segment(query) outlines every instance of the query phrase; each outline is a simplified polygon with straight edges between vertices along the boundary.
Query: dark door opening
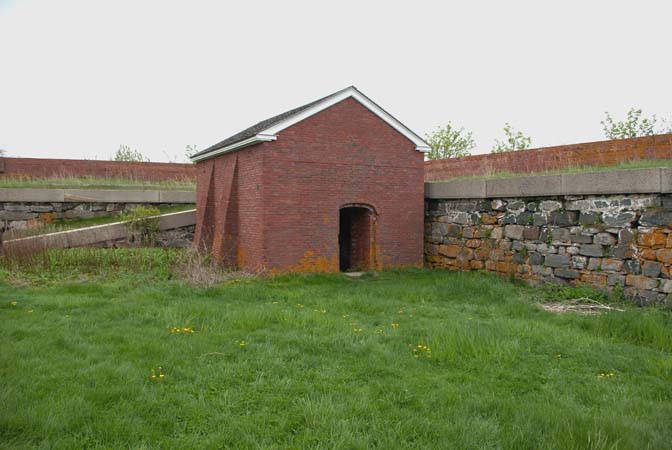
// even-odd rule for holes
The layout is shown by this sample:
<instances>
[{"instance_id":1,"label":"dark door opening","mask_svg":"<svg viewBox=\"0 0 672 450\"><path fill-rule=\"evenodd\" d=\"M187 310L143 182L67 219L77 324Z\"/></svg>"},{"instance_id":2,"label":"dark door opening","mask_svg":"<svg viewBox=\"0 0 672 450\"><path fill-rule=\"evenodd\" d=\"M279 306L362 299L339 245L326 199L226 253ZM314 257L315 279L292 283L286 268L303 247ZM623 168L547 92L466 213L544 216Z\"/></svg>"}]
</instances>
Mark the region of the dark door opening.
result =
<instances>
[{"instance_id":1,"label":"dark door opening","mask_svg":"<svg viewBox=\"0 0 672 450\"><path fill-rule=\"evenodd\" d=\"M359 207L353 206L340 209L339 228L339 265L340 271L363 271L372 269L373 227L373 214L371 210L365 207Z\"/></svg>"}]
</instances>

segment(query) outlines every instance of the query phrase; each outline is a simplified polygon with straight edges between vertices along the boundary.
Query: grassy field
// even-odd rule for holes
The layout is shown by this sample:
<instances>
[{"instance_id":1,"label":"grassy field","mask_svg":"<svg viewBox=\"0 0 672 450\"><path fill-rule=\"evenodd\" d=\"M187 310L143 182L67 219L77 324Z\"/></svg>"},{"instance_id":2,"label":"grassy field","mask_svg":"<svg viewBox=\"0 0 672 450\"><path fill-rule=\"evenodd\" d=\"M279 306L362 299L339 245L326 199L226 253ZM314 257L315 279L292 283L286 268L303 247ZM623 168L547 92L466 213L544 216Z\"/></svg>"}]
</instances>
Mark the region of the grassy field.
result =
<instances>
[{"instance_id":1,"label":"grassy field","mask_svg":"<svg viewBox=\"0 0 672 450\"><path fill-rule=\"evenodd\" d=\"M194 191L196 185L195 181L154 181L114 178L76 177L36 178L22 178L0 177L0 188L54 188L77 189L120 189L143 190L151 189L168 190L177 190Z\"/></svg>"},{"instance_id":2,"label":"grassy field","mask_svg":"<svg viewBox=\"0 0 672 450\"><path fill-rule=\"evenodd\" d=\"M668 449L672 447L672 317L666 310L629 308L600 315L552 314L534 304L562 291L529 289L488 275L424 270L392 271L353 280L339 274L235 279L212 288L198 288L180 281L176 263L180 253L157 250L85 250L60 254L63 264L0 272L0 384L0 448L99 449L547 449ZM85 263L98 251L99 264Z\"/></svg>"},{"instance_id":3,"label":"grassy field","mask_svg":"<svg viewBox=\"0 0 672 450\"><path fill-rule=\"evenodd\" d=\"M122 219L117 215L105 216L89 218L81 218L57 220L51 223L39 227L22 229L17 229L6 232L2 237L6 240L17 239L19 238L70 230L118 222ZM185 211L195 209L195 204L183 204L185 205L165 206L157 206L156 208L163 214Z\"/></svg>"},{"instance_id":4,"label":"grassy field","mask_svg":"<svg viewBox=\"0 0 672 450\"><path fill-rule=\"evenodd\" d=\"M558 170L526 173L518 173L503 171L496 172L482 175L454 177L447 180L436 180L428 182L436 182L475 179L495 179L512 178L528 176L540 176L555 175L569 173L581 173L620 170L645 169L656 168L667 168L672 167L672 160L643 160L639 161L633 161L623 162L615 165L603 166L582 166L570 167Z\"/></svg>"}]
</instances>

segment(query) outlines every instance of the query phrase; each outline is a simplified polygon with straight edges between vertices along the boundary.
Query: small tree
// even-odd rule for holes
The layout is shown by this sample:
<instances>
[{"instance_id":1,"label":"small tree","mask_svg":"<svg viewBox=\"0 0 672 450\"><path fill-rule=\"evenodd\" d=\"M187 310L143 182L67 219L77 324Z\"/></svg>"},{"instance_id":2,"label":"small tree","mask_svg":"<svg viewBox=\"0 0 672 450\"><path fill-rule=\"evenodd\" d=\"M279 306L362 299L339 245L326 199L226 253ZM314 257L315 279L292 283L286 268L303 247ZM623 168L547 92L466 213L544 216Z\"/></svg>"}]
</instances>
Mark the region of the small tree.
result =
<instances>
[{"instance_id":1,"label":"small tree","mask_svg":"<svg viewBox=\"0 0 672 450\"><path fill-rule=\"evenodd\" d=\"M139 162L149 162L150 160L139 151L132 149L126 145L120 145L113 158L114 161Z\"/></svg>"},{"instance_id":2,"label":"small tree","mask_svg":"<svg viewBox=\"0 0 672 450\"><path fill-rule=\"evenodd\" d=\"M601 121L606 138L611 139L622 139L653 135L655 126L657 119L655 115L649 118L642 115L642 109L631 108L628 112L625 121L615 121L612 117L609 112L605 112L605 120Z\"/></svg>"},{"instance_id":3,"label":"small tree","mask_svg":"<svg viewBox=\"0 0 672 450\"><path fill-rule=\"evenodd\" d=\"M192 156L198 152L197 145L186 145L185 150L185 155L188 161L190 160L191 156Z\"/></svg>"},{"instance_id":4,"label":"small tree","mask_svg":"<svg viewBox=\"0 0 672 450\"><path fill-rule=\"evenodd\" d=\"M531 142L531 138L519 131L515 131L509 123L506 123L503 130L505 134L505 140L501 141L496 139L495 144L490 153L497 153L522 150L530 148Z\"/></svg>"},{"instance_id":5,"label":"small tree","mask_svg":"<svg viewBox=\"0 0 672 450\"><path fill-rule=\"evenodd\" d=\"M430 159L445 159L466 156L470 155L470 151L475 147L475 142L473 138L472 133L467 131L463 128L456 128L450 121L446 126L437 128L433 133L426 135L427 141L432 150L426 155Z\"/></svg>"}]
</instances>

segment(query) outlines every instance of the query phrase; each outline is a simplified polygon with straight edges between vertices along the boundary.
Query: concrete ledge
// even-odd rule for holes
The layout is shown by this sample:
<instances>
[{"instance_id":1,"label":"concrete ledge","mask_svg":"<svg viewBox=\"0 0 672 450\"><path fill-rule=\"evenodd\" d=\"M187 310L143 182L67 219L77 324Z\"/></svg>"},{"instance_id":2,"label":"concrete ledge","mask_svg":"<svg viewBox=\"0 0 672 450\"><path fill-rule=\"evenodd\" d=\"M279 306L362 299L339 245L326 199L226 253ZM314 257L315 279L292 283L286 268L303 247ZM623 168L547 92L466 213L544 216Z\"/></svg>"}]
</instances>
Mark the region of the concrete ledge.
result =
<instances>
[{"instance_id":1,"label":"concrete ledge","mask_svg":"<svg viewBox=\"0 0 672 450\"><path fill-rule=\"evenodd\" d=\"M497 197L518 197L548 195L562 195L562 179L560 175L553 175L551 176L537 176L502 179L494 179L486 181L486 193L488 198Z\"/></svg>"},{"instance_id":2,"label":"concrete ledge","mask_svg":"<svg viewBox=\"0 0 672 450\"><path fill-rule=\"evenodd\" d=\"M431 198L454 199L479 199L486 198L486 180L482 179L476 179L472 180L458 180L445 182L429 183L425 183L425 198Z\"/></svg>"},{"instance_id":3,"label":"concrete ledge","mask_svg":"<svg viewBox=\"0 0 672 450\"><path fill-rule=\"evenodd\" d=\"M15 250L24 246L35 249L82 247L110 240L123 239L129 234L124 222L116 222L114 223L53 233L6 241L2 244L6 250ZM159 230L165 230L194 225L196 221L196 210L160 215Z\"/></svg>"},{"instance_id":4,"label":"concrete ledge","mask_svg":"<svg viewBox=\"0 0 672 450\"><path fill-rule=\"evenodd\" d=\"M131 190L106 190L84 189L43 189L5 188L0 190L0 202L66 202L91 203L196 203L196 192L190 191Z\"/></svg>"},{"instance_id":5,"label":"concrete ledge","mask_svg":"<svg viewBox=\"0 0 672 450\"><path fill-rule=\"evenodd\" d=\"M504 179L490 179L461 180L429 183L425 183L425 197L432 199L457 199L511 197L581 195L621 194L644 193L672 193L672 168L654 168L647 169L621 170L566 174L546 176L527 176Z\"/></svg>"},{"instance_id":6,"label":"concrete ledge","mask_svg":"<svg viewBox=\"0 0 672 450\"><path fill-rule=\"evenodd\" d=\"M661 193L661 168L648 169L622 170L587 173L562 174L562 192L567 195L584 194L608 194L631 193Z\"/></svg>"}]
</instances>

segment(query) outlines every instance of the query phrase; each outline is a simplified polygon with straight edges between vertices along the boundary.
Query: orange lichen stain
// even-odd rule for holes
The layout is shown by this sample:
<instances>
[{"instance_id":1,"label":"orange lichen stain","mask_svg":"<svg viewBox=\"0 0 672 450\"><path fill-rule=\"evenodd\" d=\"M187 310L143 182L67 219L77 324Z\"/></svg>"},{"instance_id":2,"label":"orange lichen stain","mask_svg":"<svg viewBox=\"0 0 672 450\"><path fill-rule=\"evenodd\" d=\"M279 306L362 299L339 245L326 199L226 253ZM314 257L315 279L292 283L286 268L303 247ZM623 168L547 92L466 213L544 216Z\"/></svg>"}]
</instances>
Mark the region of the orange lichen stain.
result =
<instances>
[{"instance_id":1,"label":"orange lichen stain","mask_svg":"<svg viewBox=\"0 0 672 450\"><path fill-rule=\"evenodd\" d=\"M245 267L246 263L246 254L245 250L239 247L236 252L236 263L239 268Z\"/></svg>"},{"instance_id":2,"label":"orange lichen stain","mask_svg":"<svg viewBox=\"0 0 672 450\"><path fill-rule=\"evenodd\" d=\"M39 214L40 219L44 222L44 223L49 224L53 223L56 219L56 213L52 212L50 213L43 213Z\"/></svg>"},{"instance_id":3,"label":"orange lichen stain","mask_svg":"<svg viewBox=\"0 0 672 450\"><path fill-rule=\"evenodd\" d=\"M313 250L307 250L297 265L290 266L287 271L292 272L308 273L315 272L339 272L339 266L338 255L335 254L329 257L321 255Z\"/></svg>"},{"instance_id":4,"label":"orange lichen stain","mask_svg":"<svg viewBox=\"0 0 672 450\"><path fill-rule=\"evenodd\" d=\"M329 224L331 221L332 220L328 217L324 217L323 219L323 223L325 224Z\"/></svg>"}]
</instances>

